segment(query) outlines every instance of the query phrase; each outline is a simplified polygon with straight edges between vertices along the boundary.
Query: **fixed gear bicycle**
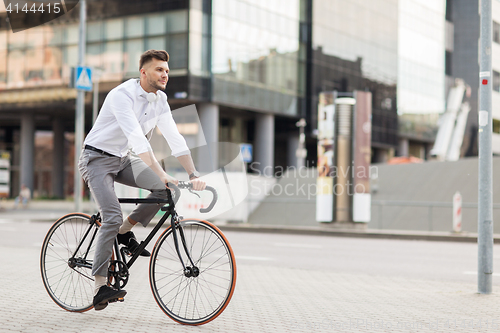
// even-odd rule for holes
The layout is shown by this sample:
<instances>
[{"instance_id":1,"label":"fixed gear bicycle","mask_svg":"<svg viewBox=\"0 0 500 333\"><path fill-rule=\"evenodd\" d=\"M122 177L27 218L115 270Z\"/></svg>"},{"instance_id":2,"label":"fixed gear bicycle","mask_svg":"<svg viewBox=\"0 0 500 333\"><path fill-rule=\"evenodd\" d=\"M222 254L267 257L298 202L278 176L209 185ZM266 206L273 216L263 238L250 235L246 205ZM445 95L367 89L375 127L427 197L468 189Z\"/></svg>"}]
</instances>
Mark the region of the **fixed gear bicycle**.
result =
<instances>
[{"instance_id":1,"label":"fixed gear bicycle","mask_svg":"<svg viewBox=\"0 0 500 333\"><path fill-rule=\"evenodd\" d=\"M233 250L223 233L214 225L208 221L195 219L182 219L175 210L175 203L180 195L180 189L191 189L191 183L179 182L178 187L169 183L169 188L174 188L174 200L170 191L167 191L167 199L119 199L119 203L144 203L165 205L160 209L165 212L160 220L136 251L132 253L125 247L120 248L115 238L113 252L108 271L108 284L118 289L124 288L130 276L129 269L142 251L150 242L167 219L171 216L171 223L161 234L154 245L149 264L149 277L152 293L159 307L172 319L182 324L191 325L199 325L207 323L219 316L225 309L230 301L234 291L236 280L236 265ZM81 213L73 213L62 217L54 223L48 232L42 245L40 261L42 280L49 295L55 303L65 310L73 312L84 312L93 308L92 301L94 294L94 279L91 274L97 233L101 223L100 213L91 216ZM209 207L200 209L203 214L213 209L218 197L215 189L207 185L206 189L214 195Z\"/></svg>"}]
</instances>

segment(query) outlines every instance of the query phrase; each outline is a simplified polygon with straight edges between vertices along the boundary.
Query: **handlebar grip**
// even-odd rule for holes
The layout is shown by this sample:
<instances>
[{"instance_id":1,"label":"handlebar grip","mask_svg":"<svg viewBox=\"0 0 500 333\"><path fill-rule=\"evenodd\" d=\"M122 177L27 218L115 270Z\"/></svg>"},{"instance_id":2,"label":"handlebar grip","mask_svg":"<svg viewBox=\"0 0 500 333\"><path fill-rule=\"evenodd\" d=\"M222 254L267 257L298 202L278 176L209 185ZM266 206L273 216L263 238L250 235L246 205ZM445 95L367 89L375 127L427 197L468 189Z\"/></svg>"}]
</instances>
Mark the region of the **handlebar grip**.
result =
<instances>
[{"instance_id":1,"label":"handlebar grip","mask_svg":"<svg viewBox=\"0 0 500 333\"><path fill-rule=\"evenodd\" d=\"M200 211L202 213L206 213L212 210L218 198L218 195L216 191L213 187L207 186L206 185L205 190L212 192L213 196L212 200L210 204L207 208L201 208Z\"/></svg>"},{"instance_id":2,"label":"handlebar grip","mask_svg":"<svg viewBox=\"0 0 500 333\"><path fill-rule=\"evenodd\" d=\"M192 189L192 183L181 181L179 181L179 185L177 187L176 185L172 183L167 183L168 187L174 191L174 206L178 201L180 197L180 193L181 193L180 189ZM218 195L216 189L210 186L206 186L205 189L206 190L211 192L213 196L211 202L208 207L204 208L201 208L199 211L202 213L206 213L211 211L215 205L218 199Z\"/></svg>"},{"instance_id":3,"label":"handlebar grip","mask_svg":"<svg viewBox=\"0 0 500 333\"><path fill-rule=\"evenodd\" d=\"M174 191L174 206L176 205L180 197L180 191L179 187L174 184L169 182L170 183L167 183L168 188L169 188Z\"/></svg>"}]
</instances>

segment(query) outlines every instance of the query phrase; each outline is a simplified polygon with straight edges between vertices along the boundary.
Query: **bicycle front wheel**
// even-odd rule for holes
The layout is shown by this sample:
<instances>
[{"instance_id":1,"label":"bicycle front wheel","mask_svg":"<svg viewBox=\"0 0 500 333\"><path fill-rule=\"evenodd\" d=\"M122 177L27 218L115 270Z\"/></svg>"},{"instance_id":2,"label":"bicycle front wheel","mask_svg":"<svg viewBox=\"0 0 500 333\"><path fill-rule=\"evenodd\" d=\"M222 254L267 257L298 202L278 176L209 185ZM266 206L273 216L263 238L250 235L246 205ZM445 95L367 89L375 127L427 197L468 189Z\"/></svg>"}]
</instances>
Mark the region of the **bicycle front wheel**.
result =
<instances>
[{"instance_id":1,"label":"bicycle front wheel","mask_svg":"<svg viewBox=\"0 0 500 333\"><path fill-rule=\"evenodd\" d=\"M185 265L193 269L192 265L186 255L178 229L182 228L186 245L198 274L187 274L180 261L176 250L171 226L166 229L159 238L153 250L150 260L150 284L155 299L162 310L172 319L182 324L191 325L199 325L207 323L219 316L227 306L234 291L236 280L236 265L233 251L226 238L218 228L209 222L201 220L182 220L176 231L181 255Z\"/></svg>"},{"instance_id":2,"label":"bicycle front wheel","mask_svg":"<svg viewBox=\"0 0 500 333\"><path fill-rule=\"evenodd\" d=\"M42 245L40 261L42 280L47 291L55 303L65 310L73 312L83 312L91 309L93 305L94 278L91 273L94 254L95 239L98 229L98 224L89 224L90 216L86 214L74 213L65 216L56 221L49 230Z\"/></svg>"}]
</instances>

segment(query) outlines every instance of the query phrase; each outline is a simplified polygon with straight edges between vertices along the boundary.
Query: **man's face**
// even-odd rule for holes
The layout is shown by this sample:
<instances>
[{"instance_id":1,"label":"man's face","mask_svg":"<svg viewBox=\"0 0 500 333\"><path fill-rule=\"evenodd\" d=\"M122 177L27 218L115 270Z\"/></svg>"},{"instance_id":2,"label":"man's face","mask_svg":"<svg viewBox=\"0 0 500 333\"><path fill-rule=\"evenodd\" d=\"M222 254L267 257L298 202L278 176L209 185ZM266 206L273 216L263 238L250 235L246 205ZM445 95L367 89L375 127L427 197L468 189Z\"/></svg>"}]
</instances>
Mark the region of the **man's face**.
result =
<instances>
[{"instance_id":1,"label":"man's face","mask_svg":"<svg viewBox=\"0 0 500 333\"><path fill-rule=\"evenodd\" d=\"M151 92L155 92L158 90L165 90L168 81L168 77L169 69L168 62L160 60L154 58L142 67L141 72L141 81L144 81L146 87L143 87L146 91Z\"/></svg>"}]
</instances>

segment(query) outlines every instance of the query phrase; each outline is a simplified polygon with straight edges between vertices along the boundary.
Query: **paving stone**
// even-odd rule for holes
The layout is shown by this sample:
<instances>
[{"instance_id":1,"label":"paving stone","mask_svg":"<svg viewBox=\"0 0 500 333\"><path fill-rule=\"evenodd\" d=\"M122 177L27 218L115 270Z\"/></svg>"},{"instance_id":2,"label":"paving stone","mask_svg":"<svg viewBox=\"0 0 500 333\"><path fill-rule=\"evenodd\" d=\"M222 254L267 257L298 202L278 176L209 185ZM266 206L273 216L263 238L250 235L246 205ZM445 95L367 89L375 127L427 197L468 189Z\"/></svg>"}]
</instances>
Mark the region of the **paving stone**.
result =
<instances>
[{"instance_id":1,"label":"paving stone","mask_svg":"<svg viewBox=\"0 0 500 333\"><path fill-rule=\"evenodd\" d=\"M238 279L233 298L225 312L212 322L195 328L178 324L165 315L157 305L150 290L148 275L149 260L141 258L132 266L130 281L126 288L128 292L124 302L109 305L107 309L97 312L93 310L83 313L70 313L60 308L50 299L41 280L39 265L40 248L34 247L0 247L2 297L0 305L0 332L101 332L110 328L132 332L341 332L500 332L500 296L497 292L490 295L478 295L474 284L349 273L342 273L337 271L302 269L238 263Z\"/></svg>"}]
</instances>

